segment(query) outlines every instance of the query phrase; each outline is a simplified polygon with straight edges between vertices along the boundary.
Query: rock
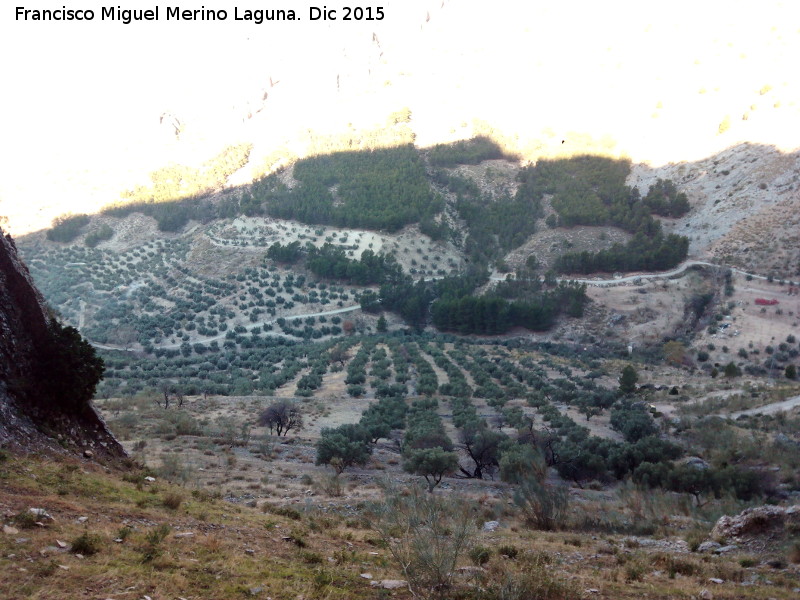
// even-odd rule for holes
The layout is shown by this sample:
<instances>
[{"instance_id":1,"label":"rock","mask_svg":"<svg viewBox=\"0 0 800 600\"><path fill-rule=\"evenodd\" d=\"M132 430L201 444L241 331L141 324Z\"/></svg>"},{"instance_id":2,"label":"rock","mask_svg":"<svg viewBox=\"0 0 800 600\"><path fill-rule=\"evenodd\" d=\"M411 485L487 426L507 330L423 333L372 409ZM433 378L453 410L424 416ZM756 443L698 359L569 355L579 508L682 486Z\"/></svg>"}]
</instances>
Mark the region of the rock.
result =
<instances>
[{"instance_id":1,"label":"rock","mask_svg":"<svg viewBox=\"0 0 800 600\"><path fill-rule=\"evenodd\" d=\"M722 554L733 551L738 549L738 546L734 544L729 544L731 545L722 546L713 551L717 554Z\"/></svg>"},{"instance_id":2,"label":"rock","mask_svg":"<svg viewBox=\"0 0 800 600\"><path fill-rule=\"evenodd\" d=\"M699 598L702 600L713 600L713 594L707 589L702 589L699 594Z\"/></svg>"},{"instance_id":3,"label":"rock","mask_svg":"<svg viewBox=\"0 0 800 600\"><path fill-rule=\"evenodd\" d=\"M94 453L90 450L86 450L83 452L83 456L88 459L90 459L94 457Z\"/></svg>"},{"instance_id":4,"label":"rock","mask_svg":"<svg viewBox=\"0 0 800 600\"><path fill-rule=\"evenodd\" d=\"M84 516L78 517L76 521L81 524L82 524L88 521L88 517Z\"/></svg>"},{"instance_id":5,"label":"rock","mask_svg":"<svg viewBox=\"0 0 800 600\"><path fill-rule=\"evenodd\" d=\"M183 533L178 533L173 536L175 538L185 538L194 536L194 532L181 532Z\"/></svg>"},{"instance_id":6,"label":"rock","mask_svg":"<svg viewBox=\"0 0 800 600\"><path fill-rule=\"evenodd\" d=\"M147 482L155 482L156 480L155 478L150 476L147 476L143 479Z\"/></svg>"},{"instance_id":7,"label":"rock","mask_svg":"<svg viewBox=\"0 0 800 600\"><path fill-rule=\"evenodd\" d=\"M372 574L368 573L361 573L360 576L361 578L369 580L373 579L373 578Z\"/></svg>"},{"instance_id":8,"label":"rock","mask_svg":"<svg viewBox=\"0 0 800 600\"><path fill-rule=\"evenodd\" d=\"M3 525L3 529L2 530L4 534L11 535L18 535L20 531L16 528L8 525Z\"/></svg>"},{"instance_id":9,"label":"rock","mask_svg":"<svg viewBox=\"0 0 800 600\"><path fill-rule=\"evenodd\" d=\"M706 541L698 545L697 552L702 553L710 552L718 550L721 546L721 544L717 542L711 541Z\"/></svg>"},{"instance_id":10,"label":"rock","mask_svg":"<svg viewBox=\"0 0 800 600\"><path fill-rule=\"evenodd\" d=\"M599 593L599 589L594 588L590 588L585 590L585 593L592 594L597 594Z\"/></svg>"},{"instance_id":11,"label":"rock","mask_svg":"<svg viewBox=\"0 0 800 600\"><path fill-rule=\"evenodd\" d=\"M255 550L248 548L246 550L245 548L245 553L249 555L255 555Z\"/></svg>"},{"instance_id":12,"label":"rock","mask_svg":"<svg viewBox=\"0 0 800 600\"><path fill-rule=\"evenodd\" d=\"M500 523L497 521L489 521L484 523L483 527L483 531L489 532L493 532L494 531L500 527Z\"/></svg>"},{"instance_id":13,"label":"rock","mask_svg":"<svg viewBox=\"0 0 800 600\"><path fill-rule=\"evenodd\" d=\"M734 516L723 516L716 523L711 533L711 537L718 539L733 539L745 537L750 538L764 536L775 530L784 529L787 524L800 525L800 504L791 507L769 506L764 506L749 508Z\"/></svg>"},{"instance_id":14,"label":"rock","mask_svg":"<svg viewBox=\"0 0 800 600\"><path fill-rule=\"evenodd\" d=\"M121 458L127 455L81 392L73 390L77 396L66 402L46 384L53 377L61 378L61 374L53 373L48 355L53 348L54 340L50 325L51 319L45 300L35 285L10 235L0 232L0 331L0 382L24 382L25 385L0 385L0 438L5 446L15 446L24 451L39 454L45 449L60 454L69 453L71 448L86 447L90 440L108 442L108 453ZM60 383L69 386L72 382L65 372L66 379ZM83 406L78 412L72 406Z\"/></svg>"},{"instance_id":15,"label":"rock","mask_svg":"<svg viewBox=\"0 0 800 600\"><path fill-rule=\"evenodd\" d=\"M383 589L393 590L396 589L401 589L407 586L407 582L403 580L382 580L378 581L372 581L371 584L374 587L379 587Z\"/></svg>"},{"instance_id":16,"label":"rock","mask_svg":"<svg viewBox=\"0 0 800 600\"><path fill-rule=\"evenodd\" d=\"M53 521L55 520L45 509L32 507L28 511L35 516L39 522Z\"/></svg>"},{"instance_id":17,"label":"rock","mask_svg":"<svg viewBox=\"0 0 800 600\"><path fill-rule=\"evenodd\" d=\"M256 596L262 593L265 587L261 586L255 586L257 587L253 587L248 590L250 595L252 596Z\"/></svg>"},{"instance_id":18,"label":"rock","mask_svg":"<svg viewBox=\"0 0 800 600\"><path fill-rule=\"evenodd\" d=\"M724 582L725 581L719 578L711 578L710 577L709 582L716 584L723 584Z\"/></svg>"},{"instance_id":19,"label":"rock","mask_svg":"<svg viewBox=\"0 0 800 600\"><path fill-rule=\"evenodd\" d=\"M71 568L69 566L65 565L58 565L59 568L63 570L67 571Z\"/></svg>"},{"instance_id":20,"label":"rock","mask_svg":"<svg viewBox=\"0 0 800 600\"><path fill-rule=\"evenodd\" d=\"M68 548L67 547L68 545L64 542L60 540L57 539L56 542L57 546L62 549Z\"/></svg>"},{"instance_id":21,"label":"rock","mask_svg":"<svg viewBox=\"0 0 800 600\"><path fill-rule=\"evenodd\" d=\"M703 470L709 469L709 464L701 458L692 456L694 457L689 457L685 459L684 464L691 467Z\"/></svg>"}]
</instances>

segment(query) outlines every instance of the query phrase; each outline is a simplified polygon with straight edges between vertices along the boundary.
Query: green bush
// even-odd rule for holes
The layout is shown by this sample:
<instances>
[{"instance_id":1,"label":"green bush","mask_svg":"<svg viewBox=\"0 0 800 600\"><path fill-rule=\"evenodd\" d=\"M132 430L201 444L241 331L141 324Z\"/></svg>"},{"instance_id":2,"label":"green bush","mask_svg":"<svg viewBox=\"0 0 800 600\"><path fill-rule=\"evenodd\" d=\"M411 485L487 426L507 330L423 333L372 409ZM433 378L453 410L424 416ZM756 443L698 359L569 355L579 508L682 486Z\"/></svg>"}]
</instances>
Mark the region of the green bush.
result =
<instances>
[{"instance_id":1,"label":"green bush","mask_svg":"<svg viewBox=\"0 0 800 600\"><path fill-rule=\"evenodd\" d=\"M86 556L91 556L100 552L101 546L101 540L98 536L85 532L72 541L70 550L72 553L79 554Z\"/></svg>"},{"instance_id":2,"label":"green bush","mask_svg":"<svg viewBox=\"0 0 800 600\"><path fill-rule=\"evenodd\" d=\"M483 546L478 545L473 547L469 552L469 556L473 563L478 566L481 566L488 562L491 556L491 549Z\"/></svg>"},{"instance_id":3,"label":"green bush","mask_svg":"<svg viewBox=\"0 0 800 600\"><path fill-rule=\"evenodd\" d=\"M92 231L86 236L85 241L86 246L93 248L97 246L100 242L112 239L114 231L108 224L102 224L100 227Z\"/></svg>"}]
</instances>

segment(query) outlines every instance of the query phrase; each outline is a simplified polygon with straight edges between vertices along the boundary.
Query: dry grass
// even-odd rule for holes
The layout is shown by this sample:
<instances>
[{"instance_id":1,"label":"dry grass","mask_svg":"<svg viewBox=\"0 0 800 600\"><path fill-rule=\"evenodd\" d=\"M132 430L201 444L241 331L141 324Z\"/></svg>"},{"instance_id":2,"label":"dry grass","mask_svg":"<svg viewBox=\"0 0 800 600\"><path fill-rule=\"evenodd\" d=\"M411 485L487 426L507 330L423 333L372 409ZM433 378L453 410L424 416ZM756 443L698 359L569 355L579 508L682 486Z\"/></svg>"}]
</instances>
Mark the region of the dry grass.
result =
<instances>
[{"instance_id":1,"label":"dry grass","mask_svg":"<svg viewBox=\"0 0 800 600\"><path fill-rule=\"evenodd\" d=\"M10 526L15 526L12 517L34 506L43 508L56 519L49 524L0 535L0 588L9 600L28 598L47 599L140 597L165 598L247 598L252 592L278 600L324 598L382 598L359 574L369 571L375 580L399 578L389 555L363 518L346 518L311 504L262 505L263 510L227 503L205 490L192 491L158 481L148 484L133 472L116 473L85 463L12 458L0 465L0 508ZM468 571L444 597L486 600L497 598L543 598L668 599L697 597L712 576L726 581L713 589L715 598L791 598L800 581L796 565L778 571L750 557L716 557L669 550L673 537L657 544L619 534L588 531L542 532L526 530L513 513L501 510L504 527L492 533L479 533L476 541L491 556L484 562L483 593L470 587L478 576ZM622 515L648 514L635 500L576 504L575 512L619 511ZM168 509L163 501L174 496L182 502ZM411 598L405 590L391 592L395 599ZM57 540L71 541L73 550L58 547ZM465 553L458 565L469 566L471 558ZM665 533L677 526L666 518ZM786 554L790 562L796 559L796 548ZM752 580L757 584L743 587L738 582Z\"/></svg>"}]
</instances>

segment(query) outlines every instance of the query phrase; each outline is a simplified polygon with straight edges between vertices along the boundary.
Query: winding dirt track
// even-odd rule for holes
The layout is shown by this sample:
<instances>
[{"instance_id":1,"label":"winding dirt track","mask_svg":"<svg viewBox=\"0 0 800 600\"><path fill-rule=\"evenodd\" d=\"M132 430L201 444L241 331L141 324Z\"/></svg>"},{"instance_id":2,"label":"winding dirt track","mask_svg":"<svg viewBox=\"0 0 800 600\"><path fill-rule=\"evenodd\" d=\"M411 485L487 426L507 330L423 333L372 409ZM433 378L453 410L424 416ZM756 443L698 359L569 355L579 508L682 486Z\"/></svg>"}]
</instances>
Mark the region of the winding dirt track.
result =
<instances>
[{"instance_id":1,"label":"winding dirt track","mask_svg":"<svg viewBox=\"0 0 800 600\"><path fill-rule=\"evenodd\" d=\"M741 416L747 416L759 414L769 415L790 410L796 407L800 406L800 395L799 395L779 402L777 402L759 407L735 412L728 415L731 419L735 419Z\"/></svg>"},{"instance_id":2,"label":"winding dirt track","mask_svg":"<svg viewBox=\"0 0 800 600\"><path fill-rule=\"evenodd\" d=\"M610 279L591 279L569 278L557 278L558 281L583 283L589 285L600 287L607 287L636 281L637 280L670 278L678 275L695 266L703 266L721 268L729 268L733 272L745 276L749 276L754 279L767 280L768 277L746 272L742 270L699 260L689 260L682 263L674 269L667 271L636 274L618 278ZM494 281L502 281L506 279L506 276L492 276L490 279ZM514 274L510 274L512 278Z\"/></svg>"}]
</instances>

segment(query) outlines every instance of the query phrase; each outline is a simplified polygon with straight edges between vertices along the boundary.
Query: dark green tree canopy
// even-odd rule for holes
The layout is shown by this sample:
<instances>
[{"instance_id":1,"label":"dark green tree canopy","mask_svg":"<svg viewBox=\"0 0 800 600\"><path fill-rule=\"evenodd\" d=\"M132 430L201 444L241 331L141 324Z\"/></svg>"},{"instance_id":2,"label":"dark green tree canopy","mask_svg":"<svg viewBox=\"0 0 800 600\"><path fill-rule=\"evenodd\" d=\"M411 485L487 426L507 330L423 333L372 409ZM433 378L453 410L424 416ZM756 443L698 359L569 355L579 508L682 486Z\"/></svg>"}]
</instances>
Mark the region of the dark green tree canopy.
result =
<instances>
[{"instance_id":1,"label":"dark green tree canopy","mask_svg":"<svg viewBox=\"0 0 800 600\"><path fill-rule=\"evenodd\" d=\"M636 384L638 381L638 375L635 369L632 365L627 365L622 371L619 380L619 389L622 394L633 394L636 390Z\"/></svg>"},{"instance_id":2,"label":"dark green tree canopy","mask_svg":"<svg viewBox=\"0 0 800 600\"><path fill-rule=\"evenodd\" d=\"M97 356L94 348L80 334L74 327L62 325L54 319L50 323L49 328L51 343L41 350L41 360L38 371L38 382L44 389L46 397L55 404L70 406L78 410L87 404L92 398L105 370L103 360Z\"/></svg>"},{"instance_id":3,"label":"dark green tree canopy","mask_svg":"<svg viewBox=\"0 0 800 600\"><path fill-rule=\"evenodd\" d=\"M371 456L372 448L370 441L370 434L362 425L347 424L334 428L326 428L322 430L320 439L317 444L316 465L331 465L339 475L346 468L357 465L365 465Z\"/></svg>"},{"instance_id":4,"label":"dark green tree canopy","mask_svg":"<svg viewBox=\"0 0 800 600\"><path fill-rule=\"evenodd\" d=\"M404 454L403 468L407 472L424 477L428 485L428 491L433 492L434 488L439 484L444 476L453 472L457 469L458 465L457 455L440 447L407 450Z\"/></svg>"}]
</instances>

